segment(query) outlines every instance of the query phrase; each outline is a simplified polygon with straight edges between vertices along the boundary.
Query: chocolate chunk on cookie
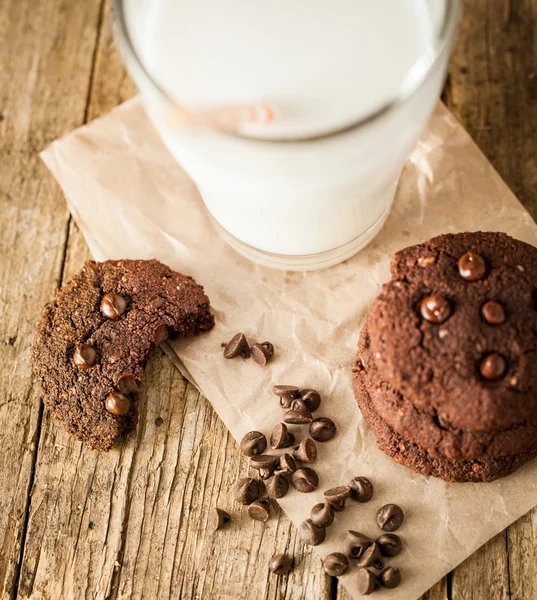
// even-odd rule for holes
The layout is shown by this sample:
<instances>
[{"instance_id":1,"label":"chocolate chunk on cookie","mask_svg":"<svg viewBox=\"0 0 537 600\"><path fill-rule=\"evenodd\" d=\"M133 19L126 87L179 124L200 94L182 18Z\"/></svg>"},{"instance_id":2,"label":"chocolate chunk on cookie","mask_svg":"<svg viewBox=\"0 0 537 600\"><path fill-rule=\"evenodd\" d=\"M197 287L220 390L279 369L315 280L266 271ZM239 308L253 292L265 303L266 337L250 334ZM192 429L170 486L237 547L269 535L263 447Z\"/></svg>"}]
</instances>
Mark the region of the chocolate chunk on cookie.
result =
<instances>
[{"instance_id":1,"label":"chocolate chunk on cookie","mask_svg":"<svg viewBox=\"0 0 537 600\"><path fill-rule=\"evenodd\" d=\"M136 421L136 408L132 393L140 391L144 376L144 366L150 352L169 336L194 336L215 326L209 302L202 288L190 277L177 273L156 260L121 260L99 263L90 260L77 275L57 293L55 300L45 308L38 325L32 349L32 360L34 371L41 382L45 405L73 436L95 449L107 451Z\"/></svg>"},{"instance_id":2,"label":"chocolate chunk on cookie","mask_svg":"<svg viewBox=\"0 0 537 600\"><path fill-rule=\"evenodd\" d=\"M367 421L376 432L379 446L398 461L422 473L457 481L476 481L491 480L510 473L537 453L537 315L536 305L537 275L537 249L501 233L476 232L444 235L398 252L392 260L392 278L382 289L372 306L361 334L354 376L355 397Z\"/></svg>"}]
</instances>

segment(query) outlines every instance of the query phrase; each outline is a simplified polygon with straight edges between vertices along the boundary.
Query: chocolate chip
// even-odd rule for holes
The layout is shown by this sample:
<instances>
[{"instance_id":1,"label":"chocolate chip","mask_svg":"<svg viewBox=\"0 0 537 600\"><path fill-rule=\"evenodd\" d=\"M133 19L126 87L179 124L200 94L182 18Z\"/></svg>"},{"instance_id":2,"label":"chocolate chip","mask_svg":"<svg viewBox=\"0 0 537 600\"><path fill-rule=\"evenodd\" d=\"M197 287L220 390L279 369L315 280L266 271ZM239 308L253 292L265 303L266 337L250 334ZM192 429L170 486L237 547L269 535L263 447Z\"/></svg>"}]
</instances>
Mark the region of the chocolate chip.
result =
<instances>
[{"instance_id":1,"label":"chocolate chip","mask_svg":"<svg viewBox=\"0 0 537 600\"><path fill-rule=\"evenodd\" d=\"M248 506L248 515L253 519L259 521L265 522L268 520L270 513L270 503L268 499L264 498L259 498L261 499L256 500Z\"/></svg>"},{"instance_id":2,"label":"chocolate chip","mask_svg":"<svg viewBox=\"0 0 537 600\"><path fill-rule=\"evenodd\" d=\"M392 589L396 587L400 584L402 580L400 570L396 567L388 567L381 572L379 577L381 583L384 588Z\"/></svg>"},{"instance_id":3,"label":"chocolate chip","mask_svg":"<svg viewBox=\"0 0 537 600\"><path fill-rule=\"evenodd\" d=\"M289 487L289 482L282 473L276 473L266 481L266 490L267 494L270 498L277 499L284 497L288 493Z\"/></svg>"},{"instance_id":4,"label":"chocolate chip","mask_svg":"<svg viewBox=\"0 0 537 600\"><path fill-rule=\"evenodd\" d=\"M404 512L397 504L388 504L381 507L378 511L376 517L377 523L380 528L385 531L390 532L396 531L403 524L404 518Z\"/></svg>"},{"instance_id":5,"label":"chocolate chip","mask_svg":"<svg viewBox=\"0 0 537 600\"><path fill-rule=\"evenodd\" d=\"M292 483L295 488L298 491L302 493L308 493L314 491L318 486L319 482L317 474L312 468L304 467L296 470L292 475Z\"/></svg>"},{"instance_id":6,"label":"chocolate chip","mask_svg":"<svg viewBox=\"0 0 537 600\"><path fill-rule=\"evenodd\" d=\"M369 595L374 592L380 589L380 582L377 576L366 568L360 568L357 572L355 580L356 582L356 588L359 594L364 595Z\"/></svg>"},{"instance_id":7,"label":"chocolate chip","mask_svg":"<svg viewBox=\"0 0 537 600\"><path fill-rule=\"evenodd\" d=\"M321 399L320 395L316 390L310 389L304 389L300 391L299 398L305 403L308 409L312 412L316 411L319 407L321 403Z\"/></svg>"},{"instance_id":8,"label":"chocolate chip","mask_svg":"<svg viewBox=\"0 0 537 600\"><path fill-rule=\"evenodd\" d=\"M485 260L478 254L472 252L468 252L459 258L458 265L459 273L466 281L476 281L481 279L484 277L486 270Z\"/></svg>"},{"instance_id":9,"label":"chocolate chip","mask_svg":"<svg viewBox=\"0 0 537 600\"><path fill-rule=\"evenodd\" d=\"M331 507L328 503L317 503L311 510L311 519L314 524L320 527L329 527L333 523L334 517L334 513Z\"/></svg>"},{"instance_id":10,"label":"chocolate chip","mask_svg":"<svg viewBox=\"0 0 537 600\"><path fill-rule=\"evenodd\" d=\"M382 555L386 557L395 557L401 552L402 548L402 543L400 538L395 534L382 534L376 541Z\"/></svg>"},{"instance_id":11,"label":"chocolate chip","mask_svg":"<svg viewBox=\"0 0 537 600\"><path fill-rule=\"evenodd\" d=\"M326 529L322 527L319 527L312 522L311 519L307 519L300 524L298 532L299 537L304 544L312 546L316 546L320 544L325 540L326 536Z\"/></svg>"},{"instance_id":12,"label":"chocolate chip","mask_svg":"<svg viewBox=\"0 0 537 600\"><path fill-rule=\"evenodd\" d=\"M348 569L349 565L347 557L344 554L337 552L330 554L323 560L323 567L325 571L328 575L338 577L344 574Z\"/></svg>"},{"instance_id":13,"label":"chocolate chip","mask_svg":"<svg viewBox=\"0 0 537 600\"><path fill-rule=\"evenodd\" d=\"M376 543L371 543L364 551L358 561L357 564L358 567L371 567L377 570L381 570L384 566L384 560L379 548Z\"/></svg>"},{"instance_id":14,"label":"chocolate chip","mask_svg":"<svg viewBox=\"0 0 537 600\"><path fill-rule=\"evenodd\" d=\"M250 467L258 471L262 479L267 479L272 476L276 467L279 462L279 458L276 456L266 454L262 455L255 455L250 458Z\"/></svg>"},{"instance_id":15,"label":"chocolate chip","mask_svg":"<svg viewBox=\"0 0 537 600\"><path fill-rule=\"evenodd\" d=\"M120 377L117 384L118 389L124 394L131 393L139 393L142 389L141 384L141 380L132 373L123 373Z\"/></svg>"},{"instance_id":16,"label":"chocolate chip","mask_svg":"<svg viewBox=\"0 0 537 600\"><path fill-rule=\"evenodd\" d=\"M108 293L103 296L100 306L101 311L107 318L112 319L116 319L122 315L126 311L127 305L126 301L121 295L113 293Z\"/></svg>"},{"instance_id":17,"label":"chocolate chip","mask_svg":"<svg viewBox=\"0 0 537 600\"><path fill-rule=\"evenodd\" d=\"M373 496L373 486L370 480L365 477L354 477L349 484L351 491L351 496L352 500L362 503L368 502Z\"/></svg>"},{"instance_id":18,"label":"chocolate chip","mask_svg":"<svg viewBox=\"0 0 537 600\"><path fill-rule=\"evenodd\" d=\"M317 458L317 449L314 441L310 438L306 438L301 441L299 445L294 448L293 457L300 462L310 464L315 462Z\"/></svg>"},{"instance_id":19,"label":"chocolate chip","mask_svg":"<svg viewBox=\"0 0 537 600\"><path fill-rule=\"evenodd\" d=\"M345 546L346 544L346 554L350 557L354 559L358 559L362 556L364 552L373 542L370 538L361 533L351 530L347 531Z\"/></svg>"},{"instance_id":20,"label":"chocolate chip","mask_svg":"<svg viewBox=\"0 0 537 600\"><path fill-rule=\"evenodd\" d=\"M273 574L280 575L287 575L292 569L293 563L293 559L288 556L284 554L277 554L272 557L269 563L269 569Z\"/></svg>"},{"instance_id":21,"label":"chocolate chip","mask_svg":"<svg viewBox=\"0 0 537 600\"><path fill-rule=\"evenodd\" d=\"M240 448L242 452L246 456L251 457L262 454L265 450L267 445L267 441L265 436L260 432L256 431L252 431L245 434L240 443Z\"/></svg>"},{"instance_id":22,"label":"chocolate chip","mask_svg":"<svg viewBox=\"0 0 537 600\"><path fill-rule=\"evenodd\" d=\"M447 299L437 293L424 298L421 302L420 307L420 311L423 318L428 321L434 323L442 323L448 319L451 314L451 306Z\"/></svg>"},{"instance_id":23,"label":"chocolate chip","mask_svg":"<svg viewBox=\"0 0 537 600\"><path fill-rule=\"evenodd\" d=\"M299 397L299 388L295 386L285 385L277 385L273 387L273 393L280 398L280 403L283 408L290 408L292 400Z\"/></svg>"},{"instance_id":24,"label":"chocolate chip","mask_svg":"<svg viewBox=\"0 0 537 600\"><path fill-rule=\"evenodd\" d=\"M225 346L223 355L225 359L232 359L239 356L243 358L250 358L250 350L248 342L244 334L242 333L237 333Z\"/></svg>"},{"instance_id":25,"label":"chocolate chip","mask_svg":"<svg viewBox=\"0 0 537 600\"><path fill-rule=\"evenodd\" d=\"M73 357L73 362L78 368L85 369L91 368L97 361L97 353L94 347L88 344L77 343L75 349Z\"/></svg>"},{"instance_id":26,"label":"chocolate chip","mask_svg":"<svg viewBox=\"0 0 537 600\"><path fill-rule=\"evenodd\" d=\"M481 313L484 319L488 324L493 325L499 325L505 322L506 318L505 310L501 304L492 300L488 300L490 301L485 302L481 308Z\"/></svg>"},{"instance_id":27,"label":"chocolate chip","mask_svg":"<svg viewBox=\"0 0 537 600\"><path fill-rule=\"evenodd\" d=\"M273 345L269 342L264 342L260 344L254 344L250 349L251 355L255 362L261 366L265 366L272 358L274 353L274 349Z\"/></svg>"},{"instance_id":28,"label":"chocolate chip","mask_svg":"<svg viewBox=\"0 0 537 600\"><path fill-rule=\"evenodd\" d=\"M164 420L161 416L157 416L154 421L154 423L156 427L160 427L164 422Z\"/></svg>"},{"instance_id":29,"label":"chocolate chip","mask_svg":"<svg viewBox=\"0 0 537 600\"><path fill-rule=\"evenodd\" d=\"M331 506L333 510L338 512L343 510L345 506L345 501L350 497L351 491L350 487L346 486L339 486L326 490L324 493L324 497L327 503Z\"/></svg>"},{"instance_id":30,"label":"chocolate chip","mask_svg":"<svg viewBox=\"0 0 537 600\"><path fill-rule=\"evenodd\" d=\"M286 453L280 456L278 465L275 472L282 473L292 473L296 471L297 467L296 463L293 457L290 454Z\"/></svg>"},{"instance_id":31,"label":"chocolate chip","mask_svg":"<svg viewBox=\"0 0 537 600\"><path fill-rule=\"evenodd\" d=\"M331 419L324 417L320 417L313 420L310 424L309 429L309 433L312 438L316 441L321 442L325 442L331 440L335 436L336 432L336 427L334 423Z\"/></svg>"},{"instance_id":32,"label":"chocolate chip","mask_svg":"<svg viewBox=\"0 0 537 600\"><path fill-rule=\"evenodd\" d=\"M215 532L223 528L227 524L231 521L231 517L227 512L218 508L213 508L210 512L208 522L208 526L209 530Z\"/></svg>"},{"instance_id":33,"label":"chocolate chip","mask_svg":"<svg viewBox=\"0 0 537 600\"><path fill-rule=\"evenodd\" d=\"M311 423L313 417L311 413L303 401L298 399L292 401L291 408L286 412L284 414L283 420L289 424L307 424Z\"/></svg>"},{"instance_id":34,"label":"chocolate chip","mask_svg":"<svg viewBox=\"0 0 537 600\"><path fill-rule=\"evenodd\" d=\"M234 494L236 501L244 505L249 505L260 497L264 490L264 486L263 482L256 479L247 477L239 480L234 487Z\"/></svg>"},{"instance_id":35,"label":"chocolate chip","mask_svg":"<svg viewBox=\"0 0 537 600\"><path fill-rule=\"evenodd\" d=\"M482 358L479 369L482 377L488 380L498 380L506 373L507 365L505 358L500 353L491 353Z\"/></svg>"},{"instance_id":36,"label":"chocolate chip","mask_svg":"<svg viewBox=\"0 0 537 600\"><path fill-rule=\"evenodd\" d=\"M281 449L291 447L296 442L295 437L293 433L289 432L287 427L284 423L279 423L274 429L271 435L270 444L272 449Z\"/></svg>"},{"instance_id":37,"label":"chocolate chip","mask_svg":"<svg viewBox=\"0 0 537 600\"><path fill-rule=\"evenodd\" d=\"M155 345L159 345L168 339L169 335L168 331L168 327L163 323L160 323L155 329L154 333L155 341Z\"/></svg>"},{"instance_id":38,"label":"chocolate chip","mask_svg":"<svg viewBox=\"0 0 537 600\"><path fill-rule=\"evenodd\" d=\"M107 411L112 414L117 416L121 416L125 415L129 412L130 406L130 401L128 397L116 391L112 391L107 398L105 402L105 406Z\"/></svg>"}]
</instances>

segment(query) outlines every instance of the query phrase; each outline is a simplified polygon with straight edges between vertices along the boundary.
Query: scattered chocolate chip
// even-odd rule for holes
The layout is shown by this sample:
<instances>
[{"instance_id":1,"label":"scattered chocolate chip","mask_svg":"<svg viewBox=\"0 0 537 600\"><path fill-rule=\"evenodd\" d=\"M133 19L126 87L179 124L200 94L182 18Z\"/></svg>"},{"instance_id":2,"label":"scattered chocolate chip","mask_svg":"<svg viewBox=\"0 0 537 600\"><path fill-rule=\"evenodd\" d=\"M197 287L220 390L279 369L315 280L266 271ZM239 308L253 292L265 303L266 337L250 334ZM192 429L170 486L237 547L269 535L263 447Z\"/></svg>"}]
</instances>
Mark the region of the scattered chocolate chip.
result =
<instances>
[{"instance_id":1,"label":"scattered chocolate chip","mask_svg":"<svg viewBox=\"0 0 537 600\"><path fill-rule=\"evenodd\" d=\"M160 323L155 329L154 333L155 341L155 345L159 345L168 339L169 335L168 328L164 323Z\"/></svg>"},{"instance_id":2,"label":"scattered chocolate chip","mask_svg":"<svg viewBox=\"0 0 537 600\"><path fill-rule=\"evenodd\" d=\"M357 572L355 580L356 582L356 588L358 592L363 595L369 595L374 592L380 589L380 582L377 576L366 568L360 568Z\"/></svg>"},{"instance_id":3,"label":"scattered chocolate chip","mask_svg":"<svg viewBox=\"0 0 537 600\"><path fill-rule=\"evenodd\" d=\"M271 434L270 443L272 449L282 449L290 447L294 445L295 441L295 437L293 433L289 432L287 426L283 423L278 423Z\"/></svg>"},{"instance_id":4,"label":"scattered chocolate chip","mask_svg":"<svg viewBox=\"0 0 537 600\"><path fill-rule=\"evenodd\" d=\"M95 528L95 523L93 521L89 521L88 523L88 527L91 531L92 530Z\"/></svg>"},{"instance_id":5,"label":"scattered chocolate chip","mask_svg":"<svg viewBox=\"0 0 537 600\"><path fill-rule=\"evenodd\" d=\"M124 394L131 393L139 393L142 389L141 384L141 380L132 373L123 373L120 377L117 384L118 389Z\"/></svg>"},{"instance_id":6,"label":"scattered chocolate chip","mask_svg":"<svg viewBox=\"0 0 537 600\"><path fill-rule=\"evenodd\" d=\"M380 529L384 531L391 532L396 531L403 524L404 518L404 512L397 504L386 504L379 509L376 516L377 523Z\"/></svg>"},{"instance_id":7,"label":"scattered chocolate chip","mask_svg":"<svg viewBox=\"0 0 537 600\"><path fill-rule=\"evenodd\" d=\"M349 484L351 491L351 496L352 500L362 503L368 502L373 496L374 489L372 484L370 480L365 477L354 477Z\"/></svg>"},{"instance_id":8,"label":"scattered chocolate chip","mask_svg":"<svg viewBox=\"0 0 537 600\"><path fill-rule=\"evenodd\" d=\"M267 441L265 436L260 432L256 431L252 431L245 434L240 443L240 448L242 452L245 456L252 457L257 455L261 455L265 450L267 445Z\"/></svg>"},{"instance_id":9,"label":"scattered chocolate chip","mask_svg":"<svg viewBox=\"0 0 537 600\"><path fill-rule=\"evenodd\" d=\"M373 542L365 549L361 556L358 560L357 565L359 567L371 567L377 570L380 570L384 568L384 560L382 555L377 544Z\"/></svg>"},{"instance_id":10,"label":"scattered chocolate chip","mask_svg":"<svg viewBox=\"0 0 537 600\"><path fill-rule=\"evenodd\" d=\"M292 483L296 490L303 493L308 493L314 491L318 486L319 482L317 473L312 468L304 467L293 472L292 477Z\"/></svg>"},{"instance_id":11,"label":"scattered chocolate chip","mask_svg":"<svg viewBox=\"0 0 537 600\"><path fill-rule=\"evenodd\" d=\"M358 559L362 556L364 552L373 542L370 538L358 532L352 530L348 530L346 537L346 554L350 557L354 559Z\"/></svg>"},{"instance_id":12,"label":"scattered chocolate chip","mask_svg":"<svg viewBox=\"0 0 537 600\"><path fill-rule=\"evenodd\" d=\"M310 438L306 438L301 441L299 445L294 448L293 456L295 460L303 463L310 464L315 462L317 458L317 449L314 441Z\"/></svg>"},{"instance_id":13,"label":"scattered chocolate chip","mask_svg":"<svg viewBox=\"0 0 537 600\"><path fill-rule=\"evenodd\" d=\"M288 493L289 487L289 482L283 474L279 473L275 473L274 475L267 480L265 485L267 494L270 498L277 499L284 497Z\"/></svg>"},{"instance_id":14,"label":"scattered chocolate chip","mask_svg":"<svg viewBox=\"0 0 537 600\"><path fill-rule=\"evenodd\" d=\"M272 557L269 564L269 569L273 574L280 575L286 575L292 570L293 564L293 559L288 556L284 554L277 554Z\"/></svg>"},{"instance_id":15,"label":"scattered chocolate chip","mask_svg":"<svg viewBox=\"0 0 537 600\"><path fill-rule=\"evenodd\" d=\"M331 507L333 510L338 512L344 510L345 506L345 501L350 497L351 493L350 487L346 486L339 486L326 490L324 493L324 497L326 501Z\"/></svg>"},{"instance_id":16,"label":"scattered chocolate chip","mask_svg":"<svg viewBox=\"0 0 537 600\"><path fill-rule=\"evenodd\" d=\"M279 473L292 473L296 471L297 467L296 463L293 457L290 454L286 453L280 456L278 465L276 471Z\"/></svg>"},{"instance_id":17,"label":"scattered chocolate chip","mask_svg":"<svg viewBox=\"0 0 537 600\"><path fill-rule=\"evenodd\" d=\"M76 366L82 369L86 369L90 368L96 364L97 360L97 353L94 347L88 344L77 343L75 349L73 357L73 361Z\"/></svg>"},{"instance_id":18,"label":"scattered chocolate chip","mask_svg":"<svg viewBox=\"0 0 537 600\"><path fill-rule=\"evenodd\" d=\"M325 571L328 575L338 577L344 574L348 569L349 565L347 557L344 554L337 552L328 555L323 561L323 567Z\"/></svg>"},{"instance_id":19,"label":"scattered chocolate chip","mask_svg":"<svg viewBox=\"0 0 537 600\"><path fill-rule=\"evenodd\" d=\"M264 486L263 482L256 479L247 477L239 480L234 487L234 494L236 501L244 505L249 505L260 497L264 490Z\"/></svg>"},{"instance_id":20,"label":"scattered chocolate chip","mask_svg":"<svg viewBox=\"0 0 537 600\"><path fill-rule=\"evenodd\" d=\"M488 324L493 325L499 325L505 322L506 318L505 310L503 306L499 303L490 299L489 301L485 302L481 308L481 313L484 319Z\"/></svg>"},{"instance_id":21,"label":"scattered chocolate chip","mask_svg":"<svg viewBox=\"0 0 537 600\"><path fill-rule=\"evenodd\" d=\"M451 306L448 300L438 294L434 294L424 298L421 302L420 307L420 311L423 318L428 321L434 323L442 323L448 319L451 314Z\"/></svg>"},{"instance_id":22,"label":"scattered chocolate chip","mask_svg":"<svg viewBox=\"0 0 537 600\"><path fill-rule=\"evenodd\" d=\"M280 398L280 403L283 408L290 408L292 400L299 397L299 388L295 386L285 385L277 385L273 387L273 393Z\"/></svg>"},{"instance_id":23,"label":"scattered chocolate chip","mask_svg":"<svg viewBox=\"0 0 537 600\"><path fill-rule=\"evenodd\" d=\"M376 541L382 555L386 557L395 557L401 552L402 548L402 543L400 538L395 534L391 534L387 533L380 536Z\"/></svg>"},{"instance_id":24,"label":"scattered chocolate chip","mask_svg":"<svg viewBox=\"0 0 537 600\"><path fill-rule=\"evenodd\" d=\"M105 406L107 411L112 414L117 416L121 416L125 415L129 412L130 406L130 401L128 397L116 391L112 391L107 398L105 402Z\"/></svg>"},{"instance_id":25,"label":"scattered chocolate chip","mask_svg":"<svg viewBox=\"0 0 537 600\"><path fill-rule=\"evenodd\" d=\"M334 517L334 513L331 507L328 503L317 503L311 510L311 519L314 524L320 527L329 527L333 523Z\"/></svg>"},{"instance_id":26,"label":"scattered chocolate chip","mask_svg":"<svg viewBox=\"0 0 537 600\"><path fill-rule=\"evenodd\" d=\"M237 333L225 346L223 356L227 359L232 359L240 356L243 358L250 358L250 350L247 339L243 333Z\"/></svg>"},{"instance_id":27,"label":"scattered chocolate chip","mask_svg":"<svg viewBox=\"0 0 537 600\"><path fill-rule=\"evenodd\" d=\"M312 412L316 411L319 407L321 403L321 399L320 395L316 390L310 389L304 389L300 391L299 396L301 400L305 403L308 409Z\"/></svg>"},{"instance_id":28,"label":"scattered chocolate chip","mask_svg":"<svg viewBox=\"0 0 537 600\"><path fill-rule=\"evenodd\" d=\"M459 273L466 281L476 281L481 279L484 277L486 270L485 260L478 254L472 252L468 252L459 258L458 265Z\"/></svg>"},{"instance_id":29,"label":"scattered chocolate chip","mask_svg":"<svg viewBox=\"0 0 537 600\"><path fill-rule=\"evenodd\" d=\"M272 358L274 353L274 349L273 345L269 342L264 342L260 344L254 344L250 349L251 355L255 362L261 366L265 366Z\"/></svg>"},{"instance_id":30,"label":"scattered chocolate chip","mask_svg":"<svg viewBox=\"0 0 537 600\"><path fill-rule=\"evenodd\" d=\"M507 365L505 358L500 353L491 353L482 358L479 369L482 377L488 380L498 380L506 373Z\"/></svg>"},{"instance_id":31,"label":"scattered chocolate chip","mask_svg":"<svg viewBox=\"0 0 537 600\"><path fill-rule=\"evenodd\" d=\"M113 293L108 293L103 296L100 306L101 311L107 318L112 319L116 319L122 315L126 311L127 305L126 301L121 295Z\"/></svg>"},{"instance_id":32,"label":"scattered chocolate chip","mask_svg":"<svg viewBox=\"0 0 537 600\"><path fill-rule=\"evenodd\" d=\"M396 587L400 584L402 580L400 570L396 567L388 567L381 572L379 577L381 583L384 588L392 589Z\"/></svg>"},{"instance_id":33,"label":"scattered chocolate chip","mask_svg":"<svg viewBox=\"0 0 537 600\"><path fill-rule=\"evenodd\" d=\"M225 511L218 508L213 508L210 512L208 522L208 526L209 530L215 532L223 528L227 524L231 521L230 515Z\"/></svg>"},{"instance_id":34,"label":"scattered chocolate chip","mask_svg":"<svg viewBox=\"0 0 537 600\"><path fill-rule=\"evenodd\" d=\"M255 455L250 458L250 467L258 471L262 479L267 479L273 475L275 469L279 462L279 458L276 456L266 454L262 455Z\"/></svg>"},{"instance_id":35,"label":"scattered chocolate chip","mask_svg":"<svg viewBox=\"0 0 537 600\"><path fill-rule=\"evenodd\" d=\"M291 408L286 412L284 414L283 420L288 424L307 424L311 423L313 417L311 413L303 401L299 399L292 400Z\"/></svg>"},{"instance_id":36,"label":"scattered chocolate chip","mask_svg":"<svg viewBox=\"0 0 537 600\"><path fill-rule=\"evenodd\" d=\"M161 416L157 416L154 421L154 423L156 427L160 427L164 422L164 420Z\"/></svg>"},{"instance_id":37,"label":"scattered chocolate chip","mask_svg":"<svg viewBox=\"0 0 537 600\"><path fill-rule=\"evenodd\" d=\"M306 519L308 520L303 521L299 527L298 534L301 541L307 545L316 546L320 544L325 540L326 536L326 529L318 526L313 523L310 519Z\"/></svg>"},{"instance_id":38,"label":"scattered chocolate chip","mask_svg":"<svg viewBox=\"0 0 537 600\"><path fill-rule=\"evenodd\" d=\"M320 417L313 420L310 424L309 429L309 433L312 438L316 441L321 442L325 442L331 440L335 436L336 432L336 427L334 423L331 419L324 417Z\"/></svg>"},{"instance_id":39,"label":"scattered chocolate chip","mask_svg":"<svg viewBox=\"0 0 537 600\"><path fill-rule=\"evenodd\" d=\"M248 515L253 519L259 521L265 522L268 520L270 513L270 503L268 499L264 498L260 498L251 503L248 507Z\"/></svg>"}]
</instances>

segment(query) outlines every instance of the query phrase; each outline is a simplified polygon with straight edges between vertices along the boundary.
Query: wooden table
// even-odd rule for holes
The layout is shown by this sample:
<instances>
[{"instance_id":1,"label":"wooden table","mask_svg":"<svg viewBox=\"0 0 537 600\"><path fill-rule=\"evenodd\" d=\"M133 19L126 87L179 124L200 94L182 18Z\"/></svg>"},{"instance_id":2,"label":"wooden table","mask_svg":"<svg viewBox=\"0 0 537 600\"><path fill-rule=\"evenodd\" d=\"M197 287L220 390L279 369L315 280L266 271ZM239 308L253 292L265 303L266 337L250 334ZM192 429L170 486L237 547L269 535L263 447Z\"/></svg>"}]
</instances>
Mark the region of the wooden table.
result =
<instances>
[{"instance_id":1,"label":"wooden table","mask_svg":"<svg viewBox=\"0 0 537 600\"><path fill-rule=\"evenodd\" d=\"M322 599L349 597L321 569L320 561L304 551L289 520L280 512L266 526L238 517L235 526L222 535L206 535L207 510L214 505L234 507L228 490L239 474L247 473L246 462L207 401L185 382L161 351L149 364L147 392L139 396L141 418L136 433L119 450L101 455L70 439L45 413L29 362L30 340L41 308L89 257L85 242L67 212L61 192L38 158L38 152L54 139L108 111L135 93L112 40L109 8L102 0L0 0L0 207L0 314L0 581L2 598L69 599L87 598ZM537 217L537 0L469 0L443 97L526 207ZM537 598L536 511L532 511L483 547L424 596L430 600ZM268 576L267 563L273 553L286 551L297 556L297 568L287 580Z\"/></svg>"}]
</instances>

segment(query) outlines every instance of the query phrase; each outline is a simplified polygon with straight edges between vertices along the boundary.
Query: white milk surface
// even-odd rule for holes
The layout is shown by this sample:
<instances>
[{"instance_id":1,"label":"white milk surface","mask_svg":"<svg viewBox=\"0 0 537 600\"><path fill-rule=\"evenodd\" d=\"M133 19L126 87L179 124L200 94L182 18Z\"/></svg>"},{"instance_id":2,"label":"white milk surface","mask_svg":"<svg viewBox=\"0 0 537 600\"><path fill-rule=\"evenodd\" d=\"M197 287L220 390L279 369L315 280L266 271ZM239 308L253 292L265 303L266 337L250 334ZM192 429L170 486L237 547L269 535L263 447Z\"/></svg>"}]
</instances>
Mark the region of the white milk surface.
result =
<instances>
[{"instance_id":1,"label":"white milk surface","mask_svg":"<svg viewBox=\"0 0 537 600\"><path fill-rule=\"evenodd\" d=\"M331 131L369 114L391 99L416 71L412 65L431 52L443 14L444 0L234 0L131 0L130 29L138 53L149 74L174 101L191 109L269 102L279 109L274 123L243 128L243 132L254 136L291 138ZM294 256L318 254L344 247L345 251L332 258L330 265L360 249L375 235L389 211L401 169L432 112L443 81L447 59L446 50L416 93L380 119L343 135L308 142L268 142L231 136L214 130L176 129L167 116L167 105L147 81L139 82L148 112L171 153L195 181L207 207L216 221L239 241L264 252Z\"/></svg>"},{"instance_id":2,"label":"white milk surface","mask_svg":"<svg viewBox=\"0 0 537 600\"><path fill-rule=\"evenodd\" d=\"M433 34L432 13L424 0L333 0L327 1L245 0L152 0L146 17L144 39L139 42L143 59L154 77L175 100L191 108L237 105L268 101L280 109L280 117L270 131L289 134L325 131L343 125L369 113L392 97L395 89L430 44Z\"/></svg>"}]
</instances>

